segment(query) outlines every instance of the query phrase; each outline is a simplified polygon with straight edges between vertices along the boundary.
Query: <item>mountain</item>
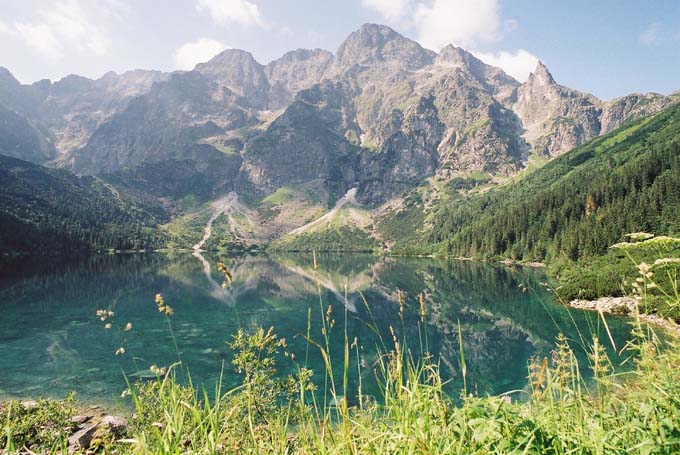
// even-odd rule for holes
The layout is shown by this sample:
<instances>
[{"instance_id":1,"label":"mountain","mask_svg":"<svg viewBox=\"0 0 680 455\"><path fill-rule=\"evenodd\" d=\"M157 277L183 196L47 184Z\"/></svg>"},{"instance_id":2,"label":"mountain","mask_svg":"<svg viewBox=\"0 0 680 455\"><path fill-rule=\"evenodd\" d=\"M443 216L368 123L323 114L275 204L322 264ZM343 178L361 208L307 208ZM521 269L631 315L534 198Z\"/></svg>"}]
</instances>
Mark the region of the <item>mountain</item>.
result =
<instances>
[{"instance_id":1,"label":"mountain","mask_svg":"<svg viewBox=\"0 0 680 455\"><path fill-rule=\"evenodd\" d=\"M474 194L440 206L433 210L427 224L425 243L439 245L438 252L459 256L504 257L520 260L554 260L564 258L573 261L585 257L604 254L610 245L622 241L628 232L652 232L660 235L680 233L680 222L677 215L680 211L680 106L676 105L658 114L635 121L566 153L525 177L510 184Z\"/></svg>"},{"instance_id":2,"label":"mountain","mask_svg":"<svg viewBox=\"0 0 680 455\"><path fill-rule=\"evenodd\" d=\"M351 193L353 203L370 216L343 217L343 232L388 247L399 243L396 219L425 220L432 208L464 196L478 186L490 187L516 178L577 147L632 121L661 111L677 101L677 97L654 94L632 94L608 101L559 85L542 62L523 84L459 47L448 45L436 54L386 26L367 23L348 36L335 51L297 49L263 66L250 52L229 48L190 71L163 72L142 70L106 74L97 80L71 75L55 82L45 80L22 86L7 69L0 68L0 150L2 154L105 179L133 197L154 198L165 208L166 217L187 217L177 222L183 226L192 224L199 212L215 209L228 194L231 210L217 218L224 232L238 232L239 242L261 243L305 234L305 227L326 215ZM248 212L247 223L228 217Z\"/></svg>"}]
</instances>

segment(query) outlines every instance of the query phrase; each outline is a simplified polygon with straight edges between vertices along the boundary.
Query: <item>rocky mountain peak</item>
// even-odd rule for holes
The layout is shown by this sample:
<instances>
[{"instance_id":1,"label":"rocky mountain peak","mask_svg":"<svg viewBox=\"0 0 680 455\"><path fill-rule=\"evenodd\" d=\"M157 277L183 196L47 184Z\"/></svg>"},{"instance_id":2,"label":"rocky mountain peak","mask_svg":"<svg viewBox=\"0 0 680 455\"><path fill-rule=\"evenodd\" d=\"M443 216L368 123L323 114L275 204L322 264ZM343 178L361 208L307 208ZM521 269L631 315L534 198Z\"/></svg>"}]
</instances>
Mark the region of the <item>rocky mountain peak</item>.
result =
<instances>
[{"instance_id":1,"label":"rocky mountain peak","mask_svg":"<svg viewBox=\"0 0 680 455\"><path fill-rule=\"evenodd\" d=\"M194 70L204 73L219 71L227 71L231 65L248 66L262 67L262 65L258 63L250 52L239 49L225 49L207 62L197 64Z\"/></svg>"},{"instance_id":2,"label":"rocky mountain peak","mask_svg":"<svg viewBox=\"0 0 680 455\"><path fill-rule=\"evenodd\" d=\"M534 85L548 86L549 85L555 85L556 83L553 77L543 62L539 60L535 69L530 75L528 79L527 83Z\"/></svg>"},{"instance_id":3,"label":"rocky mountain peak","mask_svg":"<svg viewBox=\"0 0 680 455\"><path fill-rule=\"evenodd\" d=\"M194 70L214 81L228 88L239 95L247 99L249 104L255 107L264 107L267 103L267 96L269 85L264 70L264 66L257 62L250 52L237 49L226 49L205 63L199 63Z\"/></svg>"},{"instance_id":4,"label":"rocky mountain peak","mask_svg":"<svg viewBox=\"0 0 680 455\"><path fill-rule=\"evenodd\" d=\"M379 64L398 64L406 70L413 70L421 68L432 63L436 55L434 52L425 49L416 42L405 37L387 26L374 24L364 24L360 29L352 33L339 47L330 72L334 74L341 73L355 66L367 66Z\"/></svg>"},{"instance_id":5,"label":"rocky mountain peak","mask_svg":"<svg viewBox=\"0 0 680 455\"><path fill-rule=\"evenodd\" d=\"M469 52L459 47L449 44L443 48L437 56L434 62L435 66L441 66L454 68L463 67L468 67L472 65L478 65L483 64L482 62Z\"/></svg>"}]
</instances>

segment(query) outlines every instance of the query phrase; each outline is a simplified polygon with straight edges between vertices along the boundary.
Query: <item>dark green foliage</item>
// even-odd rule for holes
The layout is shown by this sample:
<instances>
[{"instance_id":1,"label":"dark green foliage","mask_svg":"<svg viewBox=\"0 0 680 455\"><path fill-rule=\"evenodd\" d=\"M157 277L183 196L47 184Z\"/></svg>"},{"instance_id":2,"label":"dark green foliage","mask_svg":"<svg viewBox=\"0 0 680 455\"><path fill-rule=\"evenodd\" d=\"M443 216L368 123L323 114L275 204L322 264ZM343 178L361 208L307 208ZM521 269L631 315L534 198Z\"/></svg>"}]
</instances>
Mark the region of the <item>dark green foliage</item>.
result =
<instances>
[{"instance_id":1,"label":"dark green foliage","mask_svg":"<svg viewBox=\"0 0 680 455\"><path fill-rule=\"evenodd\" d=\"M420 252L420 248L423 248L422 232L425 215L420 198L416 196L414 192L405 199L405 206L401 209L390 211L376 221L376 226L381 238L385 240L390 246L391 251L398 254L406 254L414 252Z\"/></svg>"},{"instance_id":2,"label":"dark green foliage","mask_svg":"<svg viewBox=\"0 0 680 455\"><path fill-rule=\"evenodd\" d=\"M321 231L304 232L291 239L284 238L276 242L272 245L271 249L282 251L310 251L314 250L320 252L368 252L373 251L376 247L376 241L365 231L356 227L343 225L336 227L330 227Z\"/></svg>"},{"instance_id":3,"label":"dark green foliage","mask_svg":"<svg viewBox=\"0 0 680 455\"><path fill-rule=\"evenodd\" d=\"M680 320L680 300L676 293L680 284L680 263L675 261L680 259L680 240L672 238L656 238L645 242L624 244L620 247L611 248L606 255L583 259L575 263L558 263L553 265L553 272L561 278L557 293L563 300L582 299L595 299L601 296L619 296L628 295L634 292L633 285L640 276L639 264L646 263L651 267L652 276L648 278L648 283L654 283L653 287L646 289L645 304L640 308L647 313L654 313ZM668 263L656 261L670 258Z\"/></svg>"},{"instance_id":4,"label":"dark green foliage","mask_svg":"<svg viewBox=\"0 0 680 455\"><path fill-rule=\"evenodd\" d=\"M164 242L164 235L156 228L166 215L159 205L121 194L119 190L97 178L89 177L78 177L66 171L49 169L20 160L0 155L0 254L33 253L41 252L77 254L95 250L132 250L145 249L161 246Z\"/></svg>"},{"instance_id":5,"label":"dark green foliage","mask_svg":"<svg viewBox=\"0 0 680 455\"><path fill-rule=\"evenodd\" d=\"M520 181L440 207L432 216L428 239L430 243L438 244L441 253L478 257L507 257L520 260L555 260L562 258L571 261L606 253L609 246L622 240L626 233L642 231L664 234L680 233L680 107L675 106L655 116L634 122L612 133L592 141L556 159Z\"/></svg>"}]
</instances>

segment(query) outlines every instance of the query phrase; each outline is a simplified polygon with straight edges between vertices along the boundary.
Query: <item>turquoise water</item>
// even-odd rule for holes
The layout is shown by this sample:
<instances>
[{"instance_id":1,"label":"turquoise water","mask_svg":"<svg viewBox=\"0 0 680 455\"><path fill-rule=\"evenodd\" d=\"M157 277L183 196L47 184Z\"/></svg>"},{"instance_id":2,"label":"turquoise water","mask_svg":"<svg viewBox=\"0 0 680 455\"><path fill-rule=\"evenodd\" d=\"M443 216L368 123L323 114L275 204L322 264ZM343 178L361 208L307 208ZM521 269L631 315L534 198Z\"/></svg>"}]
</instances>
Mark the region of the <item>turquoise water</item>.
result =
<instances>
[{"instance_id":1,"label":"turquoise water","mask_svg":"<svg viewBox=\"0 0 680 455\"><path fill-rule=\"evenodd\" d=\"M299 365L304 363L317 372L316 381L323 381L321 354L303 338L309 322L311 337L322 342L321 321L330 304L336 322L331 334L331 357L338 362L338 374L343 357L345 316L349 341L356 337L360 347L359 358L352 352L351 363L361 367L351 369L350 389L357 387L360 374L367 389L371 393L380 338L391 347L390 326L417 357L425 350L438 359L449 390L456 393L462 385L458 333L460 328L467 367L467 387L481 393L497 393L526 388L527 365L531 358L549 355L560 330L572 340L582 361L586 361L580 334L600 333L602 341L610 344L596 315L564 308L554 302L541 283L547 280L540 270L472 262L423 259L383 259L367 255L320 255L316 273L310 255L219 257L186 255L149 254L101 256L80 263L60 264L11 264L0 269L0 397L63 396L75 390L82 400L115 402L125 386L124 374L131 378L148 376L149 365L168 366L179 359L172 337L173 332L180 357L191 373L193 382L211 389L223 370L226 386L237 385L239 377L230 365L231 353L226 343L239 328L272 327L286 340ZM618 349L625 342L629 329L625 319L609 318L608 323ZM215 268L216 261L224 261L233 272L234 281L226 290L219 286L222 280ZM167 319L157 311L153 296L160 292L174 311L169 328ZM98 309L113 310L112 328L107 330L95 314ZM417 295L422 292L426 296L427 310L426 323L421 325ZM282 355L277 367L284 373L295 371L296 363ZM404 318L399 316L396 290L405 292ZM124 355L114 355L120 346L126 348ZM133 324L129 332L122 329L127 323Z\"/></svg>"}]
</instances>

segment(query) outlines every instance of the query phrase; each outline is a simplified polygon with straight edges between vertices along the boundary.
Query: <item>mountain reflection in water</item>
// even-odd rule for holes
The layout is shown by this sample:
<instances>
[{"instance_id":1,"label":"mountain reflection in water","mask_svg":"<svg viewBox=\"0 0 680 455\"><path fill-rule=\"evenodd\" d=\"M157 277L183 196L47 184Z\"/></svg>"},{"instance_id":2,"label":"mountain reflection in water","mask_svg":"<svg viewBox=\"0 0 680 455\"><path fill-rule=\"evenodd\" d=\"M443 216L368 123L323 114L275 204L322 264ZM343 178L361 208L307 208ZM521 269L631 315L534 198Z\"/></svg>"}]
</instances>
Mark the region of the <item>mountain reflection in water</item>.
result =
<instances>
[{"instance_id":1,"label":"mountain reflection in water","mask_svg":"<svg viewBox=\"0 0 680 455\"><path fill-rule=\"evenodd\" d=\"M230 365L231 354L227 343L239 328L272 327L286 340L299 365L306 363L315 373L316 382L323 383L321 352L304 340L309 326L312 339L322 341L321 322L330 304L336 323L330 335L330 353L340 375L344 353L345 308L348 340L358 339L361 373L357 372L356 352L351 354L350 390L356 390L360 373L366 393L376 393L373 369L382 345L391 346L390 326L417 359L426 351L439 363L449 391L455 396L461 388L459 327L467 366L468 389L491 394L526 388L529 359L549 355L560 330L578 347L595 331L604 343L609 340L596 315L570 310L554 303L542 284L547 277L539 270L465 261L393 258L351 254L318 255L318 270L314 270L312 254L223 256L184 253L98 256L75 264L11 264L0 270L0 396L64 396L73 389L85 400L114 400L125 387L124 373L133 378L147 375L150 364L166 366L178 360L168 323L154 305L154 295L160 292L176 314L170 318L182 360L192 374L193 382L211 390L223 369L226 388L238 384L239 378ZM624 344L630 330L624 318L609 318L608 324L618 348ZM223 279L214 264L225 261L235 280L225 289L221 287ZM95 315L98 309L109 309L115 313L110 330ZM283 373L294 372L297 364L282 356L277 368ZM426 323L422 325L418 293L426 298ZM406 295L403 320L399 317L398 289ZM113 355L120 346L126 347L124 356ZM583 362L587 362L583 348L576 348ZM122 329L127 323L133 324L129 333Z\"/></svg>"}]
</instances>

